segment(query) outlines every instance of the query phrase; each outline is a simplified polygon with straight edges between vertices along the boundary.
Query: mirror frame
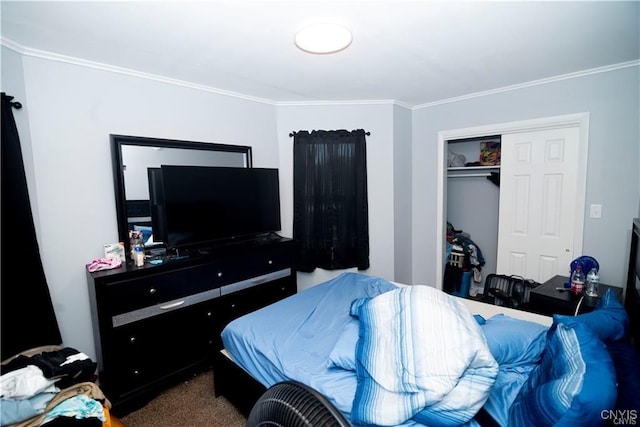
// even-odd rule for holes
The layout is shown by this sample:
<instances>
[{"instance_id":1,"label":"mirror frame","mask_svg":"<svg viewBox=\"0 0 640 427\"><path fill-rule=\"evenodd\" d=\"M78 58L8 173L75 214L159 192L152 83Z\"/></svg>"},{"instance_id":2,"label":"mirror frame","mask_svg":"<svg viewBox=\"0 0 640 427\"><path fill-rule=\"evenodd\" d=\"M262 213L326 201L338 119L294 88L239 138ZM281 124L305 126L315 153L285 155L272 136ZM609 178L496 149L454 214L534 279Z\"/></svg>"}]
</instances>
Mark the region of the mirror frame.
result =
<instances>
[{"instance_id":1,"label":"mirror frame","mask_svg":"<svg viewBox=\"0 0 640 427\"><path fill-rule=\"evenodd\" d=\"M252 167L252 151L250 146L234 145L215 143L155 138L123 135L111 134L110 136L116 210L118 234L119 241L124 243L127 256L127 260L129 260L128 254L130 250L126 201L125 181L123 168L122 147L126 145L155 147L164 148L174 148L190 150L198 150L215 151L231 153L240 153L245 155L245 164L248 168Z\"/></svg>"}]
</instances>

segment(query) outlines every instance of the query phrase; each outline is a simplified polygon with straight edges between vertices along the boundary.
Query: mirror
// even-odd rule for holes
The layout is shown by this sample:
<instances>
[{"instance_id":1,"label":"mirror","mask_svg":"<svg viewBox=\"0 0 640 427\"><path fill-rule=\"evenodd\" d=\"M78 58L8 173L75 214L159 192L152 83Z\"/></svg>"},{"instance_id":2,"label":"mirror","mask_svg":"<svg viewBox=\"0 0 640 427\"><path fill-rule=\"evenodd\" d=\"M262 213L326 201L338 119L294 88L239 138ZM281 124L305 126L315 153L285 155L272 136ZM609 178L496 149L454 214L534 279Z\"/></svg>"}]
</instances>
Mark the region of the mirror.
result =
<instances>
[{"instance_id":1,"label":"mirror","mask_svg":"<svg viewBox=\"0 0 640 427\"><path fill-rule=\"evenodd\" d=\"M118 135L110 135L112 156L119 241L124 242L126 253L129 253L129 230L137 229L143 231L143 241L147 247L163 246L161 240L153 237L162 233L154 228L152 213L156 207L152 202L156 191L155 178L161 165L252 167L251 147L234 145Z\"/></svg>"}]
</instances>

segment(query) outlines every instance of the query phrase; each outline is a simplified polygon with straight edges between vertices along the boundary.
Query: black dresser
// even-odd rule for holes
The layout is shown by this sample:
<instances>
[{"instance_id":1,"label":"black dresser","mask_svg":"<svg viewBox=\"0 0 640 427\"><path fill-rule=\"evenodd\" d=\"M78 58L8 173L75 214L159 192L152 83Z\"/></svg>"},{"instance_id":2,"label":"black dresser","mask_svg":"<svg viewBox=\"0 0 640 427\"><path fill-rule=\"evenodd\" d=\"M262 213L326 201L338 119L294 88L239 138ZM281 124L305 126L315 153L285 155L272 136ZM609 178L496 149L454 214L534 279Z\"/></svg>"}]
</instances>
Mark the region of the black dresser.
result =
<instances>
[{"instance_id":1,"label":"black dresser","mask_svg":"<svg viewBox=\"0 0 640 427\"><path fill-rule=\"evenodd\" d=\"M138 408L165 388L194 373L211 366L213 353L222 348L220 332L233 319L296 293L297 288L294 264L294 245L291 239L277 237L242 242L212 248L188 257L167 259L158 265L146 264L142 267L136 267L129 263L118 269L87 273L94 336L97 354L100 386L113 404L112 413L121 416Z\"/></svg>"}]
</instances>

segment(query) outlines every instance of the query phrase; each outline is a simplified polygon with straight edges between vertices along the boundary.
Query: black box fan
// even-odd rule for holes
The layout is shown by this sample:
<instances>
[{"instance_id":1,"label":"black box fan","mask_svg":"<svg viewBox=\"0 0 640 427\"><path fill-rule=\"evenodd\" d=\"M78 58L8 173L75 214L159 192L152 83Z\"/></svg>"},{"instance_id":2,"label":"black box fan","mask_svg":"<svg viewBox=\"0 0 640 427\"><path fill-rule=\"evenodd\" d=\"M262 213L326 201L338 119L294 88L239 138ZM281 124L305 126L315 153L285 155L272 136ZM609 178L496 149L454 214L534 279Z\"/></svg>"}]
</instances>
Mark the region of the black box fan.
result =
<instances>
[{"instance_id":1,"label":"black box fan","mask_svg":"<svg viewBox=\"0 0 640 427\"><path fill-rule=\"evenodd\" d=\"M265 391L252 408L247 421L247 427L272 426L295 427L350 427L349 423L339 411L321 394L310 387L295 381L286 381L275 384Z\"/></svg>"}]
</instances>

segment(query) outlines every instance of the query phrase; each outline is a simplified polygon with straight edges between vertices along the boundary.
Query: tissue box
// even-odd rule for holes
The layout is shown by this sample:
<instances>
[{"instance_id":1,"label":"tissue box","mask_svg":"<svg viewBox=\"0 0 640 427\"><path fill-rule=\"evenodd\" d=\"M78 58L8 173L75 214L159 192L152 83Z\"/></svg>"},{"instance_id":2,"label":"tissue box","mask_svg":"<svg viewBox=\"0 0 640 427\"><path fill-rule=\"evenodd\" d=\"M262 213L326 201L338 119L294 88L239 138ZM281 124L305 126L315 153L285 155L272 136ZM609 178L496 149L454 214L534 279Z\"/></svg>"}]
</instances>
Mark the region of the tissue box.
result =
<instances>
[{"instance_id":1,"label":"tissue box","mask_svg":"<svg viewBox=\"0 0 640 427\"><path fill-rule=\"evenodd\" d=\"M117 243L105 244L104 249L105 258L116 258L120 259L123 263L126 261L124 244L122 241Z\"/></svg>"}]
</instances>

